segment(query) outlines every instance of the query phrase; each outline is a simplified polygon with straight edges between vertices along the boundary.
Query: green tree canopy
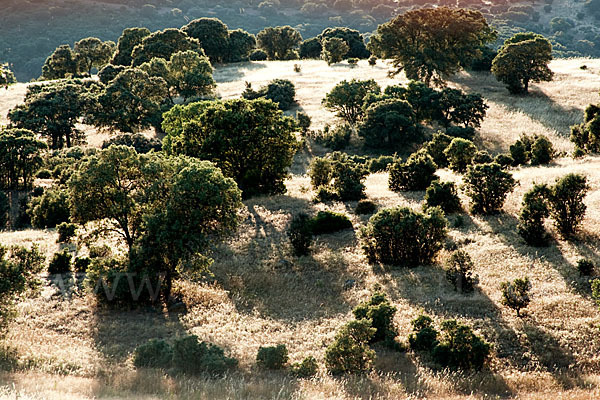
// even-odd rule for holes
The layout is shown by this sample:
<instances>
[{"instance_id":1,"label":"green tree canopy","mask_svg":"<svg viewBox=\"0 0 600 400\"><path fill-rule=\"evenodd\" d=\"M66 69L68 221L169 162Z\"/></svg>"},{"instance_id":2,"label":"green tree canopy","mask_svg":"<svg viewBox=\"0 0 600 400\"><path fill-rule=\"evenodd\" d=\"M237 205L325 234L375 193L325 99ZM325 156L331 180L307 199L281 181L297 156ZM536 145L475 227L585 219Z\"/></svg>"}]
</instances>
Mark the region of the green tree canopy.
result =
<instances>
[{"instance_id":1,"label":"green tree canopy","mask_svg":"<svg viewBox=\"0 0 600 400\"><path fill-rule=\"evenodd\" d=\"M167 84L163 78L150 76L145 72L136 68L132 68L119 73L102 91L97 97L97 106L88 117L95 126L111 130L119 130L123 132L133 132L150 127L160 127L162 113L161 105L168 96L168 89Z\"/></svg>"},{"instance_id":2,"label":"green tree canopy","mask_svg":"<svg viewBox=\"0 0 600 400\"><path fill-rule=\"evenodd\" d=\"M339 117L351 124L357 123L363 117L363 103L366 96L370 94L380 94L381 89L375 80L361 80L353 79L350 81L345 80L338 83L326 96L322 101L322 105L331 111L335 111Z\"/></svg>"},{"instance_id":3,"label":"green tree canopy","mask_svg":"<svg viewBox=\"0 0 600 400\"><path fill-rule=\"evenodd\" d=\"M79 72L77 59L75 54L69 45L65 44L58 47L46 60L42 69L42 78L47 80L58 79L62 79L66 77L74 77L78 76Z\"/></svg>"},{"instance_id":4,"label":"green tree canopy","mask_svg":"<svg viewBox=\"0 0 600 400\"><path fill-rule=\"evenodd\" d=\"M377 33L371 37L369 44L369 50L380 58L393 58L394 74L404 71L408 79L424 81L427 85L443 85L446 78L461 70L464 65L469 65L470 61L481 56L481 46L496 39L496 34L489 26L485 18L479 11L441 7L437 8L425 8L408 11L381 25L377 29Z\"/></svg>"},{"instance_id":5,"label":"green tree canopy","mask_svg":"<svg viewBox=\"0 0 600 400\"><path fill-rule=\"evenodd\" d=\"M170 28L162 31L153 32L150 36L145 37L140 44L135 47L132 53L132 66L138 66L149 61L153 58L162 58L168 61L172 55L177 52L190 50L198 52L201 55L205 55L198 40L190 37L186 33L179 29Z\"/></svg>"},{"instance_id":6,"label":"green tree canopy","mask_svg":"<svg viewBox=\"0 0 600 400\"><path fill-rule=\"evenodd\" d=\"M258 47L266 52L269 60L283 60L292 58L289 54L296 49L302 41L302 36L297 30L289 26L283 26L279 27L269 27L259 32L256 38L257 40Z\"/></svg>"},{"instance_id":7,"label":"green tree canopy","mask_svg":"<svg viewBox=\"0 0 600 400\"><path fill-rule=\"evenodd\" d=\"M104 42L95 37L88 37L75 43L74 47L74 51L78 65L78 70L90 74L93 67L100 69L110 61L115 49L115 43L111 41Z\"/></svg>"},{"instance_id":8,"label":"green tree canopy","mask_svg":"<svg viewBox=\"0 0 600 400\"><path fill-rule=\"evenodd\" d=\"M326 61L328 65L338 63L342 61L348 52L350 48L344 40L339 38L334 37L332 38L327 38L322 41L322 49L321 58Z\"/></svg>"},{"instance_id":9,"label":"green tree canopy","mask_svg":"<svg viewBox=\"0 0 600 400\"><path fill-rule=\"evenodd\" d=\"M209 58L211 62L223 62L228 54L226 50L229 46L229 34L228 27L223 22L216 18L201 18L191 21L181 29L190 37L198 40L205 53Z\"/></svg>"},{"instance_id":10,"label":"green tree canopy","mask_svg":"<svg viewBox=\"0 0 600 400\"><path fill-rule=\"evenodd\" d=\"M366 147L396 149L414 141L418 129L416 125L415 114L411 106L407 101L398 99L388 99L376 102L368 107L365 112L365 117L358 130L358 135L364 138Z\"/></svg>"},{"instance_id":11,"label":"green tree canopy","mask_svg":"<svg viewBox=\"0 0 600 400\"><path fill-rule=\"evenodd\" d=\"M84 95L86 91L84 87L76 81L69 82L59 82L48 84L30 86L26 95L24 104L19 105L10 111L8 116L13 126L30 130L38 133L47 138L49 145L52 149L59 149L65 147L70 147L83 137L83 133L76 128L76 124L83 115L87 104Z\"/></svg>"},{"instance_id":12,"label":"green tree canopy","mask_svg":"<svg viewBox=\"0 0 600 400\"><path fill-rule=\"evenodd\" d=\"M336 27L334 28L326 28L321 34L317 36L318 40L322 43L326 39L336 38L343 39L349 47L348 51L344 56L348 58L355 58L364 59L369 57L370 53L367 49L362 35L359 31L345 27Z\"/></svg>"},{"instance_id":13,"label":"green tree canopy","mask_svg":"<svg viewBox=\"0 0 600 400\"><path fill-rule=\"evenodd\" d=\"M505 83L510 93L515 94L522 94L528 92L529 84L531 82L552 81L553 77L553 73L547 65L552 59L552 45L546 38L541 35L533 33L518 33L506 41L499 51L498 55L494 59L492 63L492 72L498 80Z\"/></svg>"},{"instance_id":14,"label":"green tree canopy","mask_svg":"<svg viewBox=\"0 0 600 400\"><path fill-rule=\"evenodd\" d=\"M285 192L284 180L297 148L297 143L294 133L296 126L294 118L284 116L276 104L269 100L259 99L255 100L233 99L233 100L192 103L186 106L176 106L164 115L163 128L167 134L164 140L163 149L170 154L182 154L212 161L223 170L225 176L232 177L237 183L245 197L261 194L272 194Z\"/></svg>"},{"instance_id":15,"label":"green tree canopy","mask_svg":"<svg viewBox=\"0 0 600 400\"><path fill-rule=\"evenodd\" d=\"M112 60L112 64L116 65L129 66L133 63L132 54L134 48L138 45L142 43L142 40L151 34L150 29L135 27L133 28L128 28L124 30L118 41L117 49Z\"/></svg>"},{"instance_id":16,"label":"green tree canopy","mask_svg":"<svg viewBox=\"0 0 600 400\"><path fill-rule=\"evenodd\" d=\"M13 73L8 64L9 63L3 63L5 64L0 64L0 85L5 86L7 86L11 84L16 83L16 79Z\"/></svg>"},{"instance_id":17,"label":"green tree canopy","mask_svg":"<svg viewBox=\"0 0 600 400\"><path fill-rule=\"evenodd\" d=\"M33 181L34 175L43 163L42 155L42 151L47 148L46 144L36 138L35 134L29 130L21 129L5 129L0 132L0 189L25 189L30 188Z\"/></svg>"},{"instance_id":18,"label":"green tree canopy","mask_svg":"<svg viewBox=\"0 0 600 400\"><path fill-rule=\"evenodd\" d=\"M236 62L247 61L251 53L256 47L256 40L255 36L241 29L236 29L238 30L229 31L228 53L226 61L231 62Z\"/></svg>"}]
</instances>

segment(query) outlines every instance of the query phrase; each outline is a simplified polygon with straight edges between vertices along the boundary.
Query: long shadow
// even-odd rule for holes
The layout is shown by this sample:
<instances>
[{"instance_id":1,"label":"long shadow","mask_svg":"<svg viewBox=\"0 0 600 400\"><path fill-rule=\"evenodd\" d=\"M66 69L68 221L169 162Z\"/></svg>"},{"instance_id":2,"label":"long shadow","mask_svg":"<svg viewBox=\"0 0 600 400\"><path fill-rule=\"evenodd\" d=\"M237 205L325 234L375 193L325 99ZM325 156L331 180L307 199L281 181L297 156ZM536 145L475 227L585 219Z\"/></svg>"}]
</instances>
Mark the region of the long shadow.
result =
<instances>
[{"instance_id":1,"label":"long shadow","mask_svg":"<svg viewBox=\"0 0 600 400\"><path fill-rule=\"evenodd\" d=\"M568 137L570 133L571 119L582 119L584 110L582 108L562 105L552 99L535 85L532 86L528 95L511 95L502 83L497 81L487 73L469 72L471 73L460 74L453 78L452 81L464 87L467 91L479 93L487 99L492 102L502 105L510 111L515 111L522 112L551 130L555 130L563 136ZM559 116L569 115L569 118L553 118L548 116ZM536 106L531 105L532 101L538 102ZM481 82L485 82L486 85L482 87Z\"/></svg>"},{"instance_id":2,"label":"long shadow","mask_svg":"<svg viewBox=\"0 0 600 400\"><path fill-rule=\"evenodd\" d=\"M247 201L248 214L236 237L215 249L213 256L215 262L211 268L217 281L228 291L238 310L244 313L258 312L262 315L286 321L298 321L326 317L349 312L350 306L343 301L344 285L348 279L347 266L342 250L355 244L356 238L353 232L349 230L335 235L324 235L316 237L311 255L300 257L294 256L287 235L287 227L289 219L300 212L311 214L315 213L314 204L307 200L283 195L267 198L258 198Z\"/></svg>"}]
</instances>

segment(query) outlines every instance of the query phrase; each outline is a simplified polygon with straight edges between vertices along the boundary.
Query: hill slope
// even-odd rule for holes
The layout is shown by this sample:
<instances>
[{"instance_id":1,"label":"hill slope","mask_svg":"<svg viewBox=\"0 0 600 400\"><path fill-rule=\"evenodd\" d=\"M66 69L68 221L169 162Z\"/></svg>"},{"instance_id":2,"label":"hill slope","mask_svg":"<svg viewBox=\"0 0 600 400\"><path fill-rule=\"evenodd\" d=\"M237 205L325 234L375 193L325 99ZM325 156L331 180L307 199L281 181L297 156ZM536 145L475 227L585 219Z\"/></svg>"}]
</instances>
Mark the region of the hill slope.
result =
<instances>
[{"instance_id":1,"label":"hill slope","mask_svg":"<svg viewBox=\"0 0 600 400\"><path fill-rule=\"evenodd\" d=\"M0 398L74 398L129 398L136 399L179 398L244 399L267 398L481 398L485 396L509 396L521 398L597 398L600 394L600 339L598 333L600 314L591 298L587 279L579 277L575 265L582 256L600 263L600 159L592 156L577 161L562 157L548 167L523 167L512 171L521 185L507 199L504 214L488 217L464 216L463 226L450 228L451 241L472 256L479 279L478 290L471 296L458 295L446 281L442 265L449 252L443 251L436 266L392 270L368 265L356 233L368 218L353 214L355 203L314 204L305 170L307 159L326 150L310 142L307 149L298 154L286 195L248 199L239 233L213 250L215 282L202 284L180 283L178 288L190 310L186 315L159 310L116 311L97 308L92 297L79 290L66 297L59 293L56 282L47 281L40 295L22 300L6 341L18 352L23 371L0 374ZM378 349L377 372L364 377L336 379L322 373L313 380L296 380L279 373L261 373L254 366L258 346L286 343L292 362L312 354L320 361L337 328L351 317L351 308L367 298L375 285L380 285L398 309L395 320L402 340L410 333L410 320L425 311L438 321L454 317L472 326L494 346L489 369L473 375L431 372L425 360L412 353L396 353ZM551 63L557 81L534 86L530 97L511 97L491 76L460 74L451 84L484 94L491 109L481 129L481 145L493 152L503 151L521 134L546 133L562 151L571 151L567 127L582 120L584 106L598 99L600 60L561 60ZM579 239L573 242L555 241L547 248L535 249L525 245L515 231L522 196L534 182L551 182L570 171L586 174L592 189L586 199L588 210ZM333 116L320 108L320 99L340 79L373 77L383 86L400 80L390 80L383 65L373 68L361 62L357 68L311 61L301 63L302 73L293 72L293 62L271 62L233 65L217 70L218 91L222 97L237 97L247 80L257 86L275 78L289 78L297 84L299 106L311 115L317 127L333 120ZM240 371L222 380L169 377L160 372L134 370L130 359L133 348L151 338L170 338L188 332L222 346L240 361ZM311 257L293 258L285 234L291 216L304 210L312 213L325 208L349 213L355 229L319 237ZM419 208L423 200L423 192L397 194L388 190L386 172L367 177L367 196L382 207L401 205ZM532 302L521 319L501 305L500 281L528 276L533 283ZM48 255L58 249L54 229L0 233L1 244L40 244ZM25 91L18 85L0 98L0 111L5 114ZM447 170L439 170L442 179L461 183L461 177ZM354 280L356 284L348 289L347 280ZM578 68L584 63L589 66L586 72Z\"/></svg>"}]
</instances>

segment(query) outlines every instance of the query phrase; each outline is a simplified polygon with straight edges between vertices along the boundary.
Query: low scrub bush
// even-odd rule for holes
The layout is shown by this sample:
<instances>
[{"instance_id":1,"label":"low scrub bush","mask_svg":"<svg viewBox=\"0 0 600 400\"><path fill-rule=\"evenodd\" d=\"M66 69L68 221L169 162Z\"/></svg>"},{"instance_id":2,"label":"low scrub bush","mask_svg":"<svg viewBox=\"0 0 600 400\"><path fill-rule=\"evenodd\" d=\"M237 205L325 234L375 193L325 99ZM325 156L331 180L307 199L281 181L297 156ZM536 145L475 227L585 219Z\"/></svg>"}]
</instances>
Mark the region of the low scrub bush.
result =
<instances>
[{"instance_id":1,"label":"low scrub bush","mask_svg":"<svg viewBox=\"0 0 600 400\"><path fill-rule=\"evenodd\" d=\"M446 129L446 135L447 135L453 138L460 138L472 141L477 133L474 127L451 126Z\"/></svg>"},{"instance_id":2,"label":"low scrub bush","mask_svg":"<svg viewBox=\"0 0 600 400\"><path fill-rule=\"evenodd\" d=\"M274 79L265 86L256 91L252 87L250 83L246 83L246 88L242 94L243 98L250 100L261 98L265 98L278 104L280 109L284 111L289 110L295 103L295 98L296 92L294 84L290 80L284 79Z\"/></svg>"},{"instance_id":3,"label":"low scrub bush","mask_svg":"<svg viewBox=\"0 0 600 400\"><path fill-rule=\"evenodd\" d=\"M514 160L510 154L502 153L500 154L499 154L494 158L494 162L500 165L505 168L513 165L514 164Z\"/></svg>"},{"instance_id":4,"label":"low scrub bush","mask_svg":"<svg viewBox=\"0 0 600 400\"><path fill-rule=\"evenodd\" d=\"M180 338L174 341L173 346L173 366L181 372L192 374L200 374L204 373L214 375L222 375L228 371L236 367L238 363L236 359L225 356L224 351L218 346L208 343L199 341L197 336L193 335Z\"/></svg>"},{"instance_id":5,"label":"low scrub bush","mask_svg":"<svg viewBox=\"0 0 600 400\"><path fill-rule=\"evenodd\" d=\"M532 144L531 138L525 135L524 135L509 147L510 154L513 159L513 166L525 165L529 162Z\"/></svg>"},{"instance_id":6,"label":"low scrub bush","mask_svg":"<svg viewBox=\"0 0 600 400\"><path fill-rule=\"evenodd\" d=\"M372 214L376 212L377 210L377 205L373 201L367 200L360 200L357 205L355 209L355 213L359 215Z\"/></svg>"},{"instance_id":7,"label":"low scrub bush","mask_svg":"<svg viewBox=\"0 0 600 400\"><path fill-rule=\"evenodd\" d=\"M72 238L76 236L77 229L77 225L73 223L63 222L56 227L58 234L58 238L57 242L61 243L65 243L70 242Z\"/></svg>"},{"instance_id":8,"label":"low scrub bush","mask_svg":"<svg viewBox=\"0 0 600 400\"><path fill-rule=\"evenodd\" d=\"M333 129L327 124L322 131L317 135L316 139L317 143L336 151L345 149L349 145L352 134L352 129L350 125L346 124L336 125Z\"/></svg>"},{"instance_id":9,"label":"low scrub bush","mask_svg":"<svg viewBox=\"0 0 600 400\"><path fill-rule=\"evenodd\" d=\"M470 197L472 202L471 207L472 212L485 215L499 212L502 207L507 196L516 186L516 182L510 173L506 171L498 164L494 163L484 164L472 165L465 176L465 181L466 193Z\"/></svg>"},{"instance_id":10,"label":"low scrub bush","mask_svg":"<svg viewBox=\"0 0 600 400\"><path fill-rule=\"evenodd\" d=\"M579 259L577 263L577 269L581 277L582 276L589 276L593 275L595 268L594 262L588 259Z\"/></svg>"},{"instance_id":11,"label":"low scrub bush","mask_svg":"<svg viewBox=\"0 0 600 400\"><path fill-rule=\"evenodd\" d=\"M284 369L286 364L288 360L288 350L284 344L280 344L276 346L260 347L257 354L256 361L258 367L264 369L275 370L280 369Z\"/></svg>"},{"instance_id":12,"label":"low scrub bush","mask_svg":"<svg viewBox=\"0 0 600 400\"><path fill-rule=\"evenodd\" d=\"M448 158L444 152L449 146L453 139L452 137L441 132L437 132L433 137L425 146L425 148L435 163L439 168L444 168L448 167Z\"/></svg>"},{"instance_id":13,"label":"low scrub bush","mask_svg":"<svg viewBox=\"0 0 600 400\"><path fill-rule=\"evenodd\" d=\"M388 169L389 165L393 163L395 159L393 156L380 156L377 158L372 158L368 163L368 169L370 173L374 173L386 171Z\"/></svg>"},{"instance_id":14,"label":"low scrub bush","mask_svg":"<svg viewBox=\"0 0 600 400\"><path fill-rule=\"evenodd\" d=\"M151 339L150 341L137 347L134 352L133 361L134 365L138 368L159 368L166 369L170 368L173 358L173 347L164 340L156 339Z\"/></svg>"},{"instance_id":15,"label":"low scrub bush","mask_svg":"<svg viewBox=\"0 0 600 400\"><path fill-rule=\"evenodd\" d=\"M311 219L310 223L312 227L312 233L315 235L325 234L337 232L346 229L352 229L352 223L348 217L344 214L330 211L319 211L316 216Z\"/></svg>"},{"instance_id":16,"label":"low scrub bush","mask_svg":"<svg viewBox=\"0 0 600 400\"><path fill-rule=\"evenodd\" d=\"M431 183L431 185L427 188L424 200L425 200L425 207L430 208L439 207L447 214L455 213L461 210L460 198L458 196L456 187L453 182L441 182L436 180Z\"/></svg>"},{"instance_id":17,"label":"low scrub bush","mask_svg":"<svg viewBox=\"0 0 600 400\"><path fill-rule=\"evenodd\" d=\"M550 163L554 157L555 153L552 143L547 137L543 136L539 136L535 138L531 147L531 153L530 157L532 165L544 165Z\"/></svg>"},{"instance_id":18,"label":"low scrub bush","mask_svg":"<svg viewBox=\"0 0 600 400\"><path fill-rule=\"evenodd\" d=\"M441 334L437 345L432 352L433 359L444 368L471 370L481 370L490 353L491 345L478 336L474 334L471 328L454 320L446 320L441 325Z\"/></svg>"},{"instance_id":19,"label":"low scrub bush","mask_svg":"<svg viewBox=\"0 0 600 400\"><path fill-rule=\"evenodd\" d=\"M447 263L446 274L447 280L454 286L455 290L464 293L469 293L473 292L477 279L473 272L473 263L469 254L462 250L458 250L453 253Z\"/></svg>"},{"instance_id":20,"label":"low scrub bush","mask_svg":"<svg viewBox=\"0 0 600 400\"><path fill-rule=\"evenodd\" d=\"M520 311L522 308L526 308L530 302L529 293L531 289L531 285L529 279L527 278L520 278L516 279L512 282L502 282L500 286L502 293L502 304L515 310L519 318L521 316Z\"/></svg>"},{"instance_id":21,"label":"low scrub bush","mask_svg":"<svg viewBox=\"0 0 600 400\"><path fill-rule=\"evenodd\" d=\"M30 215L32 225L37 228L55 228L59 223L68 222L70 217L70 213L68 205L68 196L67 191L55 188L53 189L46 190L42 196L32 198L29 204L27 213Z\"/></svg>"},{"instance_id":22,"label":"low scrub bush","mask_svg":"<svg viewBox=\"0 0 600 400\"><path fill-rule=\"evenodd\" d=\"M74 271L78 273L83 273L87 272L88 268L89 267L91 263L91 259L88 257L77 257L74 262L73 265Z\"/></svg>"},{"instance_id":23,"label":"low scrub bush","mask_svg":"<svg viewBox=\"0 0 600 400\"><path fill-rule=\"evenodd\" d=\"M48 274L56 274L67 273L71 271L71 263L72 257L68 249L64 249L64 250L60 252L56 252L53 256L49 264L48 269Z\"/></svg>"},{"instance_id":24,"label":"low scrub bush","mask_svg":"<svg viewBox=\"0 0 600 400\"><path fill-rule=\"evenodd\" d=\"M334 199L344 201L348 201L359 200L365 197L364 191L365 189L363 182L368 173L363 163L359 163L345 153L335 152L321 158L318 157L313 160L309 168L309 174L313 188L321 193L317 196L316 200L321 201L328 199Z\"/></svg>"},{"instance_id":25,"label":"low scrub bush","mask_svg":"<svg viewBox=\"0 0 600 400\"><path fill-rule=\"evenodd\" d=\"M437 208L430 209L427 214L418 213L409 208L398 207L394 208L381 210L370 219L367 227L363 229L362 234L365 242L363 247L370 261L401 266L414 266L431 263L442 246L447 234L446 228L447 222L441 209Z\"/></svg>"},{"instance_id":26,"label":"low scrub bush","mask_svg":"<svg viewBox=\"0 0 600 400\"><path fill-rule=\"evenodd\" d=\"M557 180L555 184L550 189L549 197L550 213L560 234L565 238L570 238L575 234L584 217L587 208L583 201L589 189L586 177L582 175L571 173Z\"/></svg>"},{"instance_id":27,"label":"low scrub bush","mask_svg":"<svg viewBox=\"0 0 600 400\"><path fill-rule=\"evenodd\" d=\"M534 187L525 194L523 198L522 206L519 218L519 223L517 228L520 235L529 245L538 247L547 245L549 240L549 236L544 226L544 220L549 216L550 212L548 204L549 189L547 185L534 185Z\"/></svg>"},{"instance_id":28,"label":"low scrub bush","mask_svg":"<svg viewBox=\"0 0 600 400\"><path fill-rule=\"evenodd\" d=\"M266 61L268 57L268 56L266 52L260 49L256 49L250 54L249 59L252 61Z\"/></svg>"},{"instance_id":29,"label":"low scrub bush","mask_svg":"<svg viewBox=\"0 0 600 400\"><path fill-rule=\"evenodd\" d=\"M387 346L393 347L395 343L395 339L398 334L393 322L394 315L398 309L390 304L384 293L379 292L375 292L368 301L361 304L353 309L353 313L356 319L360 320L363 319L371 321L371 327L376 330L369 343L381 342L385 342Z\"/></svg>"},{"instance_id":30,"label":"low scrub bush","mask_svg":"<svg viewBox=\"0 0 600 400\"><path fill-rule=\"evenodd\" d=\"M310 247L313 241L313 228L311 220L306 214L302 213L297 215L293 218L287 233L294 250L295 255L300 256L308 255L310 251Z\"/></svg>"},{"instance_id":31,"label":"low scrub bush","mask_svg":"<svg viewBox=\"0 0 600 400\"><path fill-rule=\"evenodd\" d=\"M411 155L405 163L398 161L394 162L389 169L389 180L388 182L390 190L397 192L402 191L415 191L424 190L437 178L435 174L437 167L432 158L424 149Z\"/></svg>"},{"instance_id":32,"label":"low scrub bush","mask_svg":"<svg viewBox=\"0 0 600 400\"><path fill-rule=\"evenodd\" d=\"M477 151L474 156L472 162L474 164L484 164L493 162L493 158L491 156L487 151L483 150L481 151Z\"/></svg>"},{"instance_id":33,"label":"low scrub bush","mask_svg":"<svg viewBox=\"0 0 600 400\"><path fill-rule=\"evenodd\" d=\"M371 321L363 319L350 321L340 329L336 335L333 343L326 349L325 356L325 362L327 370L334 375L338 375L346 373L359 373L368 371L371 367L375 358L375 352L368 346L377 329L371 327Z\"/></svg>"},{"instance_id":34,"label":"low scrub bush","mask_svg":"<svg viewBox=\"0 0 600 400\"><path fill-rule=\"evenodd\" d=\"M295 376L301 378L310 378L318 373L318 365L316 360L313 356L309 356L305 358L299 363L295 363L291 365L290 372Z\"/></svg>"},{"instance_id":35,"label":"low scrub bush","mask_svg":"<svg viewBox=\"0 0 600 400\"><path fill-rule=\"evenodd\" d=\"M132 147L136 150L137 153L144 154L149 152L153 150L156 151L162 151L162 142L158 138L154 138L150 139L139 133L134 134L122 134L104 141L102 145L102 149L108 148L112 145L122 145Z\"/></svg>"},{"instance_id":36,"label":"low scrub bush","mask_svg":"<svg viewBox=\"0 0 600 400\"><path fill-rule=\"evenodd\" d=\"M306 113L304 112L297 111L296 116L296 120L299 128L302 134L307 134L311 125L312 121L311 117Z\"/></svg>"},{"instance_id":37,"label":"low scrub bush","mask_svg":"<svg viewBox=\"0 0 600 400\"><path fill-rule=\"evenodd\" d=\"M410 348L415 351L432 351L438 343L439 332L435 328L432 320L429 316L421 315L414 319L411 323L413 331L408 337Z\"/></svg>"},{"instance_id":38,"label":"low scrub bush","mask_svg":"<svg viewBox=\"0 0 600 400\"><path fill-rule=\"evenodd\" d=\"M471 141L461 138L454 138L452 141L444 151L444 153L448 161L449 166L454 172L464 173L472 162L477 150L476 146Z\"/></svg>"}]
</instances>

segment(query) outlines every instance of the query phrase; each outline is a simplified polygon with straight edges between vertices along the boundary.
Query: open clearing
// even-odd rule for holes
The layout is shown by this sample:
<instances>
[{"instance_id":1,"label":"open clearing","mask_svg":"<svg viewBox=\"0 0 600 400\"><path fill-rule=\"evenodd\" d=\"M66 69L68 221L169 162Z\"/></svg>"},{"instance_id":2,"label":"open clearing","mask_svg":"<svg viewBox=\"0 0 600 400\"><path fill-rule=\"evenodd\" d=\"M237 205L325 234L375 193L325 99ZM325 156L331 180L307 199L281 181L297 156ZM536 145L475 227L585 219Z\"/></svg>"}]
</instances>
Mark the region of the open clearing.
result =
<instances>
[{"instance_id":1,"label":"open clearing","mask_svg":"<svg viewBox=\"0 0 600 400\"><path fill-rule=\"evenodd\" d=\"M38 297L22 299L6 340L17 351L25 370L0 376L0 398L65 399L96 398L158 399L165 398L255 399L260 398L344 399L361 398L445 398L456 399L497 397L587 399L600 398L600 312L591 298L588 280L580 278L574 264L583 256L600 263L600 157L588 157L576 160L563 156L547 167L521 167L512 171L520 184L509 196L502 215L481 218L464 214L464 225L450 229L451 241L472 256L480 283L474 295L457 294L447 282L441 265L450 252L441 252L438 265L394 270L368 264L356 234L368 217L354 215L354 203L314 204L305 166L312 155L325 150L311 142L297 156L285 195L248 199L238 234L212 251L214 282L201 284L179 283L189 309L186 315L153 310L110 311L96 308L93 297L77 291L71 297L63 297L49 281ZM323 370L314 380L295 380L283 374L258 372L254 365L258 346L285 343L294 362L312 354L320 361L337 328L351 318L351 309L369 296L375 285L380 285L398 309L395 320L402 340L409 336L411 319L425 311L437 321L454 317L472 326L493 345L493 356L488 369L473 375L432 372L426 361L412 353L394 353L378 348L377 374L340 379L327 376ZM493 153L503 152L522 134L546 134L560 151L570 152L569 127L582 120L584 107L597 100L600 87L600 60L575 60L552 61L556 81L533 86L529 97L513 97L490 75L461 73L450 84L484 95L490 107L480 131L480 144ZM329 67L322 61L244 63L217 68L218 94L224 98L239 96L248 81L256 88L274 78L290 79L296 84L299 107L313 117L314 129L335 121L333 115L320 107L321 99L340 79L374 78L383 86L403 82L403 78L387 78L387 65L369 66L362 60L356 68L342 64ZM575 242L554 241L548 248L536 249L525 245L515 231L522 196L534 183L551 182L569 172L584 173L592 187L586 199L588 211L580 234ZM219 345L240 361L240 371L222 380L169 377L158 371L135 371L130 360L132 349L151 338L170 338L188 332ZM318 237L311 256L299 258L293 257L285 232L292 215L302 211L315 212L324 208L349 213L355 229ZM420 209L424 192L394 193L387 188L387 173L371 174L366 181L368 197L383 207L405 205ZM500 304L499 282L528 275L533 284L532 301L522 319ZM0 233L0 244L40 244L49 255L58 249L55 230ZM5 123L6 112L23 98L24 84L0 91L0 123ZM106 135L87 128L90 145L98 145ZM445 180L460 182L461 178L447 169L437 172ZM353 288L343 288L348 278L357 281ZM302 66L300 74L293 71L295 62ZM469 202L462 196L465 209Z\"/></svg>"}]
</instances>

